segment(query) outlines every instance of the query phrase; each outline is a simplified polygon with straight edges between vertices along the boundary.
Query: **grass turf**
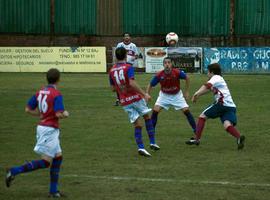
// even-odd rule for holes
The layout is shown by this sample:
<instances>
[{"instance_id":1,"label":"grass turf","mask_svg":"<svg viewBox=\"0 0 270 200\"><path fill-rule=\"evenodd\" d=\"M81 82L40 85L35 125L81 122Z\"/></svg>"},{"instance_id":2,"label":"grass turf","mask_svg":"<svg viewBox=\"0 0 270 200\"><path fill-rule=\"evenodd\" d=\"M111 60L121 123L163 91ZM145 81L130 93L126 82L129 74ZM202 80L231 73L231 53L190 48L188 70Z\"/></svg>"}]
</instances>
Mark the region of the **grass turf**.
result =
<instances>
[{"instance_id":1,"label":"grass turf","mask_svg":"<svg viewBox=\"0 0 270 200\"><path fill-rule=\"evenodd\" d=\"M188 146L183 143L192 135L191 130L183 114L172 109L160 113L156 133L157 141L161 148L160 152L151 152L153 156L148 158L138 156L133 134L133 129L121 107L114 107L115 95L109 90L107 74L62 74L61 81L59 87L64 97L65 106L71 116L61 122L61 144L63 151L64 159L60 175L60 189L71 199L109 199L125 200L142 199L201 199L214 200L269 199L270 191L269 125L270 89L270 76L264 75L225 75L228 84L237 107L238 123L237 127L246 137L246 145L243 151L237 151L236 142L234 138L224 131L219 119L208 120L202 138L201 146ZM1 110L0 121L0 171L0 178L4 181L0 185L0 199L6 200L13 199L47 199L47 194L49 182L49 173L47 169L17 176L11 188L7 189L4 184L5 168L16 165L21 165L27 160L32 160L40 158L32 151L35 141L35 130L37 119L25 114L24 107L29 97L35 93L41 86L46 84L44 73L0 73L0 106ZM201 111L213 101L212 93L200 98L196 105L189 101L190 109L196 119ZM191 81L190 96L207 80L206 75L190 75ZM148 74L137 74L136 79L139 84L145 88L152 76ZM158 94L159 86L153 90L152 99L148 106L153 106ZM148 150L148 138L144 128L143 135L145 144Z\"/></svg>"}]
</instances>

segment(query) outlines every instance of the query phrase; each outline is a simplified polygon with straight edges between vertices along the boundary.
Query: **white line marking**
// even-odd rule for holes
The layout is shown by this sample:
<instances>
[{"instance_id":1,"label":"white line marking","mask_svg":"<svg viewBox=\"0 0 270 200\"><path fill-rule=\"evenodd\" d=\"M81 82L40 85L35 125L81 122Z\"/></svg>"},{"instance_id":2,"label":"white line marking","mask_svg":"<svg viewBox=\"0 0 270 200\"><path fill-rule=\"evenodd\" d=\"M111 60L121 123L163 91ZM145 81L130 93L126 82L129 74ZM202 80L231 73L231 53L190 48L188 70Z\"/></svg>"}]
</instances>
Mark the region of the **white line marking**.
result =
<instances>
[{"instance_id":1,"label":"white line marking","mask_svg":"<svg viewBox=\"0 0 270 200\"><path fill-rule=\"evenodd\" d=\"M266 183L239 183L227 181L203 181L176 179L151 178L135 177L127 177L111 176L113 177L107 176L101 176L87 175L67 174L60 175L68 178L79 178L98 179L116 180L125 181L135 181L154 182L173 182L187 184L209 185L219 185L236 186L240 186L259 187L270 187L270 184Z\"/></svg>"}]
</instances>

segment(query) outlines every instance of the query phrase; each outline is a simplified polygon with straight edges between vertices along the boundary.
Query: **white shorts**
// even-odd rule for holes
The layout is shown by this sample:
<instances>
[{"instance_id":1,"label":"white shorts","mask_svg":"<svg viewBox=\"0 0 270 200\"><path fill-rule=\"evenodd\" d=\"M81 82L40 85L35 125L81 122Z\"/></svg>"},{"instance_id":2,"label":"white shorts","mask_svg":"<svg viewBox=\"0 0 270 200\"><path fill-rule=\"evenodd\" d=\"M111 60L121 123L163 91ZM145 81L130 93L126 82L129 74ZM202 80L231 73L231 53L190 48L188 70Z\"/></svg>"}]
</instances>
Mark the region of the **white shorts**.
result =
<instances>
[{"instance_id":1,"label":"white shorts","mask_svg":"<svg viewBox=\"0 0 270 200\"><path fill-rule=\"evenodd\" d=\"M62 152L60 145L59 136L60 132L59 129L58 129L51 127L44 126L38 125L37 128L36 138L37 140L36 146L34 147L34 151L39 154L42 155L46 155L52 157L53 159L56 155L57 154Z\"/></svg>"},{"instance_id":2,"label":"white shorts","mask_svg":"<svg viewBox=\"0 0 270 200\"><path fill-rule=\"evenodd\" d=\"M150 112L151 112L152 109L148 108L144 99L140 99L142 100L133 103L126 106L123 106L123 110L124 108L125 112L127 112L131 123L134 123L139 117L144 115Z\"/></svg>"},{"instance_id":3,"label":"white shorts","mask_svg":"<svg viewBox=\"0 0 270 200\"><path fill-rule=\"evenodd\" d=\"M181 90L176 94L167 94L161 91L160 90L158 98L155 104L167 110L168 110L170 106L174 107L176 111L177 110L178 110L189 107L183 95Z\"/></svg>"}]
</instances>

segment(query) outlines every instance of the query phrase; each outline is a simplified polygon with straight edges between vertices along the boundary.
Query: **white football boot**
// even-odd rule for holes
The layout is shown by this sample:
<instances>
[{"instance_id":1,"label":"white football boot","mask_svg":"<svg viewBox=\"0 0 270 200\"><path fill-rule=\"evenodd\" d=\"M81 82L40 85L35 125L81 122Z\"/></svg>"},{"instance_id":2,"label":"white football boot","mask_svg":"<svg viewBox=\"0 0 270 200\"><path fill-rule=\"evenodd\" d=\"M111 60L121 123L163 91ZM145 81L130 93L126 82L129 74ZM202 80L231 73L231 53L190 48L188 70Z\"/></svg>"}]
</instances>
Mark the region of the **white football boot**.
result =
<instances>
[{"instance_id":1,"label":"white football boot","mask_svg":"<svg viewBox=\"0 0 270 200\"><path fill-rule=\"evenodd\" d=\"M151 157L151 154L149 153L144 149L138 149L139 156L140 155L147 157Z\"/></svg>"},{"instance_id":2,"label":"white football boot","mask_svg":"<svg viewBox=\"0 0 270 200\"><path fill-rule=\"evenodd\" d=\"M156 144L150 144L150 148L155 151L160 150L160 147Z\"/></svg>"}]
</instances>

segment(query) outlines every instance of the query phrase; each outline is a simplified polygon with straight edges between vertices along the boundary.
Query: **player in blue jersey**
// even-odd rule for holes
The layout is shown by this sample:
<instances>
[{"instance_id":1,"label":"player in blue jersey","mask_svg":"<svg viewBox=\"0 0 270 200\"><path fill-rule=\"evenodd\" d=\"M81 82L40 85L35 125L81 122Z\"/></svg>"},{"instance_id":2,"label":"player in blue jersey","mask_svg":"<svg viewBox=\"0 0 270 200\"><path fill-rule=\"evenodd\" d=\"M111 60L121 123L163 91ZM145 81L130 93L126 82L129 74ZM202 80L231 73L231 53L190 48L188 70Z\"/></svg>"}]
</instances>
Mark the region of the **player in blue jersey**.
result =
<instances>
[{"instance_id":1,"label":"player in blue jersey","mask_svg":"<svg viewBox=\"0 0 270 200\"><path fill-rule=\"evenodd\" d=\"M60 167L62 162L62 151L60 146L59 135L60 134L59 127L59 119L67 118L69 114L64 108L62 95L57 89L56 87L60 79L60 73L57 69L53 68L48 71L46 75L47 77L48 85L39 90L37 93L30 98L25 109L26 113L40 118L40 121L37 127L36 132L36 137L37 141L34 150L37 154L41 155L41 160L34 160L20 166L9 168L6 175L6 186L10 187L12 182L15 178L19 174L33 171L38 169L49 168L50 166L50 184L49 197L60 197L64 195L58 191L58 183Z\"/></svg>"},{"instance_id":2,"label":"player in blue jersey","mask_svg":"<svg viewBox=\"0 0 270 200\"><path fill-rule=\"evenodd\" d=\"M153 126L152 121L148 113L152 111L147 106L145 100L148 101L151 97L142 90L137 83L134 78L134 69L131 64L127 63L126 60L127 53L124 47L120 47L115 50L117 62L111 69L109 75L110 84L113 90L119 94L120 102L123 108L128 114L130 121L134 126L135 130L134 129L134 134L138 149L138 154L149 157L152 155L146 151L142 138L142 124L140 120L140 115L144 118L146 129L149 137L150 143L150 148L154 150L160 150L159 146L155 143L155 131Z\"/></svg>"},{"instance_id":3,"label":"player in blue jersey","mask_svg":"<svg viewBox=\"0 0 270 200\"><path fill-rule=\"evenodd\" d=\"M199 97L209 92L209 91L213 92L215 101L212 105L208 106L200 115L197 124L196 134L195 138L191 138L186 144L191 145L200 145L200 140L205 123L208 118L213 119L219 117L223 125L225 130L234 137L236 138L238 151L244 147L245 136L241 136L239 131L235 127L237 122L236 111L236 106L233 101L231 94L225 81L221 75L221 66L217 63L215 63L208 65L208 75L207 73L209 79L206 84L202 85L199 90L195 92L192 98L192 101L195 102L197 101Z\"/></svg>"}]
</instances>

